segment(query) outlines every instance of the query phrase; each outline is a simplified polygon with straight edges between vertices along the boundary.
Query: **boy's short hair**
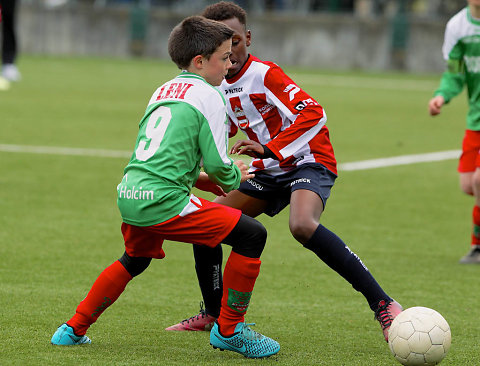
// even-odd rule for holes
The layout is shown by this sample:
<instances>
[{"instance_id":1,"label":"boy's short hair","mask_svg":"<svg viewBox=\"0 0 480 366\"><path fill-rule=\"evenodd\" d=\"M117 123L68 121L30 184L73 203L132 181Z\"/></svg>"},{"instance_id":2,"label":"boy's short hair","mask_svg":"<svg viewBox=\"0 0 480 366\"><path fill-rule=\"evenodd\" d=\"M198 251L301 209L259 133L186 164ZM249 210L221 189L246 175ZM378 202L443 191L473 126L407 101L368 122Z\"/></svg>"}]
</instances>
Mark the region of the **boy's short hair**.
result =
<instances>
[{"instance_id":1,"label":"boy's short hair","mask_svg":"<svg viewBox=\"0 0 480 366\"><path fill-rule=\"evenodd\" d=\"M190 64L193 58L198 55L201 55L208 59L224 41L232 38L234 31L224 24L214 20L208 19L202 16L192 16L186 18L173 29L168 40L168 52L173 62L181 69L186 69Z\"/></svg>"},{"instance_id":2,"label":"boy's short hair","mask_svg":"<svg viewBox=\"0 0 480 366\"><path fill-rule=\"evenodd\" d=\"M244 9L232 2L221 1L205 8L202 15L207 18L212 20L221 21L229 19L236 18L240 21L240 23L246 26L246 13Z\"/></svg>"}]
</instances>

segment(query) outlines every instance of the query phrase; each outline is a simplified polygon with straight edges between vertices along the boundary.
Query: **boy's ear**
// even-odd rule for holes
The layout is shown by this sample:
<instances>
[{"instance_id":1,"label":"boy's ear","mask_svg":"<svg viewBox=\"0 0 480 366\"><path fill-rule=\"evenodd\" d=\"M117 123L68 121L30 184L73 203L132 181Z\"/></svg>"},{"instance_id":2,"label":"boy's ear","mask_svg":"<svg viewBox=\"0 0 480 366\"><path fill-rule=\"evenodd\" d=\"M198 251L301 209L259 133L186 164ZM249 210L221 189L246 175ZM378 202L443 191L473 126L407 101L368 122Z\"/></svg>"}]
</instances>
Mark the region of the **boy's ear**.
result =
<instances>
[{"instance_id":1,"label":"boy's ear","mask_svg":"<svg viewBox=\"0 0 480 366\"><path fill-rule=\"evenodd\" d=\"M246 32L246 46L249 47L251 43L251 32L252 31L248 30Z\"/></svg>"},{"instance_id":2,"label":"boy's ear","mask_svg":"<svg viewBox=\"0 0 480 366\"><path fill-rule=\"evenodd\" d=\"M197 69L202 69L203 67L204 61L204 57L201 55L196 55L192 60L191 64Z\"/></svg>"}]
</instances>

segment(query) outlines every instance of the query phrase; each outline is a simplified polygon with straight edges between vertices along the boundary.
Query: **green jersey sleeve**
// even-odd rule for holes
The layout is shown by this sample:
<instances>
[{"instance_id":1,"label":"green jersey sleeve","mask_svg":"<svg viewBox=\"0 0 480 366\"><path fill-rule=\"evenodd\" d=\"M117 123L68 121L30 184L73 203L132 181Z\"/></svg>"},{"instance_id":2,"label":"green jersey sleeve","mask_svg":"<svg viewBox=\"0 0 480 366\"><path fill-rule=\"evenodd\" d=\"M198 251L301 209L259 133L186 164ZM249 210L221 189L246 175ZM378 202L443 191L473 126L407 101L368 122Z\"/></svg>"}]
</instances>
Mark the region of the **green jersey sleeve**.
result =
<instances>
[{"instance_id":1,"label":"green jersey sleeve","mask_svg":"<svg viewBox=\"0 0 480 366\"><path fill-rule=\"evenodd\" d=\"M455 21L452 20L447 23L442 51L446 64L446 69L442 76L439 88L434 93L435 96L440 95L444 97L446 104L454 97L461 93L465 83L465 72L463 56L464 56L464 47L462 43L457 30L458 28Z\"/></svg>"},{"instance_id":2,"label":"green jersey sleeve","mask_svg":"<svg viewBox=\"0 0 480 366\"><path fill-rule=\"evenodd\" d=\"M227 192L239 188L241 175L239 168L233 164L233 160L228 157L227 152L228 145L227 124L226 114L217 116L211 115L205 119L205 123L201 124L199 135L199 144L202 157L203 169L208 175L210 179L222 187ZM223 119L223 123L213 123L210 121L219 121Z\"/></svg>"}]
</instances>

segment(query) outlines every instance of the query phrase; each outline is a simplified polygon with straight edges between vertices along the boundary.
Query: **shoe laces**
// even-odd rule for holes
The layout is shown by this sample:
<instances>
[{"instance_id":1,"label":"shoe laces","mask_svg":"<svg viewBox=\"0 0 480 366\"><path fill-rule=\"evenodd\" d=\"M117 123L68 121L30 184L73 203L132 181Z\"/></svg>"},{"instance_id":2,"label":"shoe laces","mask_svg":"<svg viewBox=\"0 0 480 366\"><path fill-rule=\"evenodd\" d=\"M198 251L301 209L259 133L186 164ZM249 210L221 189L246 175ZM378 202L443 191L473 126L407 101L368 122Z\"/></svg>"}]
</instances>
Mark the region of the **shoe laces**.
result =
<instances>
[{"instance_id":1,"label":"shoe laces","mask_svg":"<svg viewBox=\"0 0 480 366\"><path fill-rule=\"evenodd\" d=\"M263 336L263 335L257 332L250 328L250 326L255 326L255 323L245 323L243 328L242 331L242 332L245 337L246 338L250 340L258 340L264 337Z\"/></svg>"},{"instance_id":2,"label":"shoe laces","mask_svg":"<svg viewBox=\"0 0 480 366\"><path fill-rule=\"evenodd\" d=\"M204 302L202 301L200 301L200 309L198 314L186 319L182 320L181 323L182 324L189 323L194 320L199 320L200 318L204 318L208 315L205 310L204 307Z\"/></svg>"},{"instance_id":3,"label":"shoe laces","mask_svg":"<svg viewBox=\"0 0 480 366\"><path fill-rule=\"evenodd\" d=\"M375 312L375 319L379 321L382 327L382 329L384 329L390 326L393 320L389 311L389 307L392 302L392 300L384 301L386 300L381 300L379 303L377 310Z\"/></svg>"}]
</instances>

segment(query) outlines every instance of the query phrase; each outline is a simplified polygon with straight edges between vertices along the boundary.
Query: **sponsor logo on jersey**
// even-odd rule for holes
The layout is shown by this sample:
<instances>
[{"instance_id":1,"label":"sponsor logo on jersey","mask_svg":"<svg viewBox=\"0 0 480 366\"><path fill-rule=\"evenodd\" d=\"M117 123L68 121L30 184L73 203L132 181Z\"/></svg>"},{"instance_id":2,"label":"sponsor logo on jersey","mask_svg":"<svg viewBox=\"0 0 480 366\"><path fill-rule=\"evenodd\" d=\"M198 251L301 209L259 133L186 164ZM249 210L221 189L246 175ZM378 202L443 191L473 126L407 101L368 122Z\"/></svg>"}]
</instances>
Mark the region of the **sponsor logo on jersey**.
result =
<instances>
[{"instance_id":1,"label":"sponsor logo on jersey","mask_svg":"<svg viewBox=\"0 0 480 366\"><path fill-rule=\"evenodd\" d=\"M480 56L464 56L465 64L468 71L472 73L480 73Z\"/></svg>"},{"instance_id":2,"label":"sponsor logo on jersey","mask_svg":"<svg viewBox=\"0 0 480 366\"><path fill-rule=\"evenodd\" d=\"M243 91L243 87L234 87L236 88L225 89L225 95L236 93L241 93Z\"/></svg>"},{"instance_id":3,"label":"sponsor logo on jersey","mask_svg":"<svg viewBox=\"0 0 480 366\"><path fill-rule=\"evenodd\" d=\"M275 108L275 106L268 103L258 109L259 113L263 116L270 111Z\"/></svg>"},{"instance_id":4,"label":"sponsor logo on jersey","mask_svg":"<svg viewBox=\"0 0 480 366\"><path fill-rule=\"evenodd\" d=\"M131 189L126 186L120 183L117 187L118 197L119 199L138 200L153 200L154 198L154 191L152 190L143 190L143 187L137 188L134 185Z\"/></svg>"},{"instance_id":5,"label":"sponsor logo on jersey","mask_svg":"<svg viewBox=\"0 0 480 366\"><path fill-rule=\"evenodd\" d=\"M303 100L299 102L298 102L294 108L299 111L303 110L307 105L318 105L318 103L314 100L310 98L308 99Z\"/></svg>"},{"instance_id":6,"label":"sponsor logo on jersey","mask_svg":"<svg viewBox=\"0 0 480 366\"><path fill-rule=\"evenodd\" d=\"M463 38L462 41L464 43L480 43L480 35L478 34L474 35L473 35Z\"/></svg>"},{"instance_id":7,"label":"sponsor logo on jersey","mask_svg":"<svg viewBox=\"0 0 480 366\"><path fill-rule=\"evenodd\" d=\"M301 90L297 85L293 84L289 84L283 91L283 92L288 93L289 97L289 99L291 102L294 98L296 93L300 91Z\"/></svg>"}]
</instances>

